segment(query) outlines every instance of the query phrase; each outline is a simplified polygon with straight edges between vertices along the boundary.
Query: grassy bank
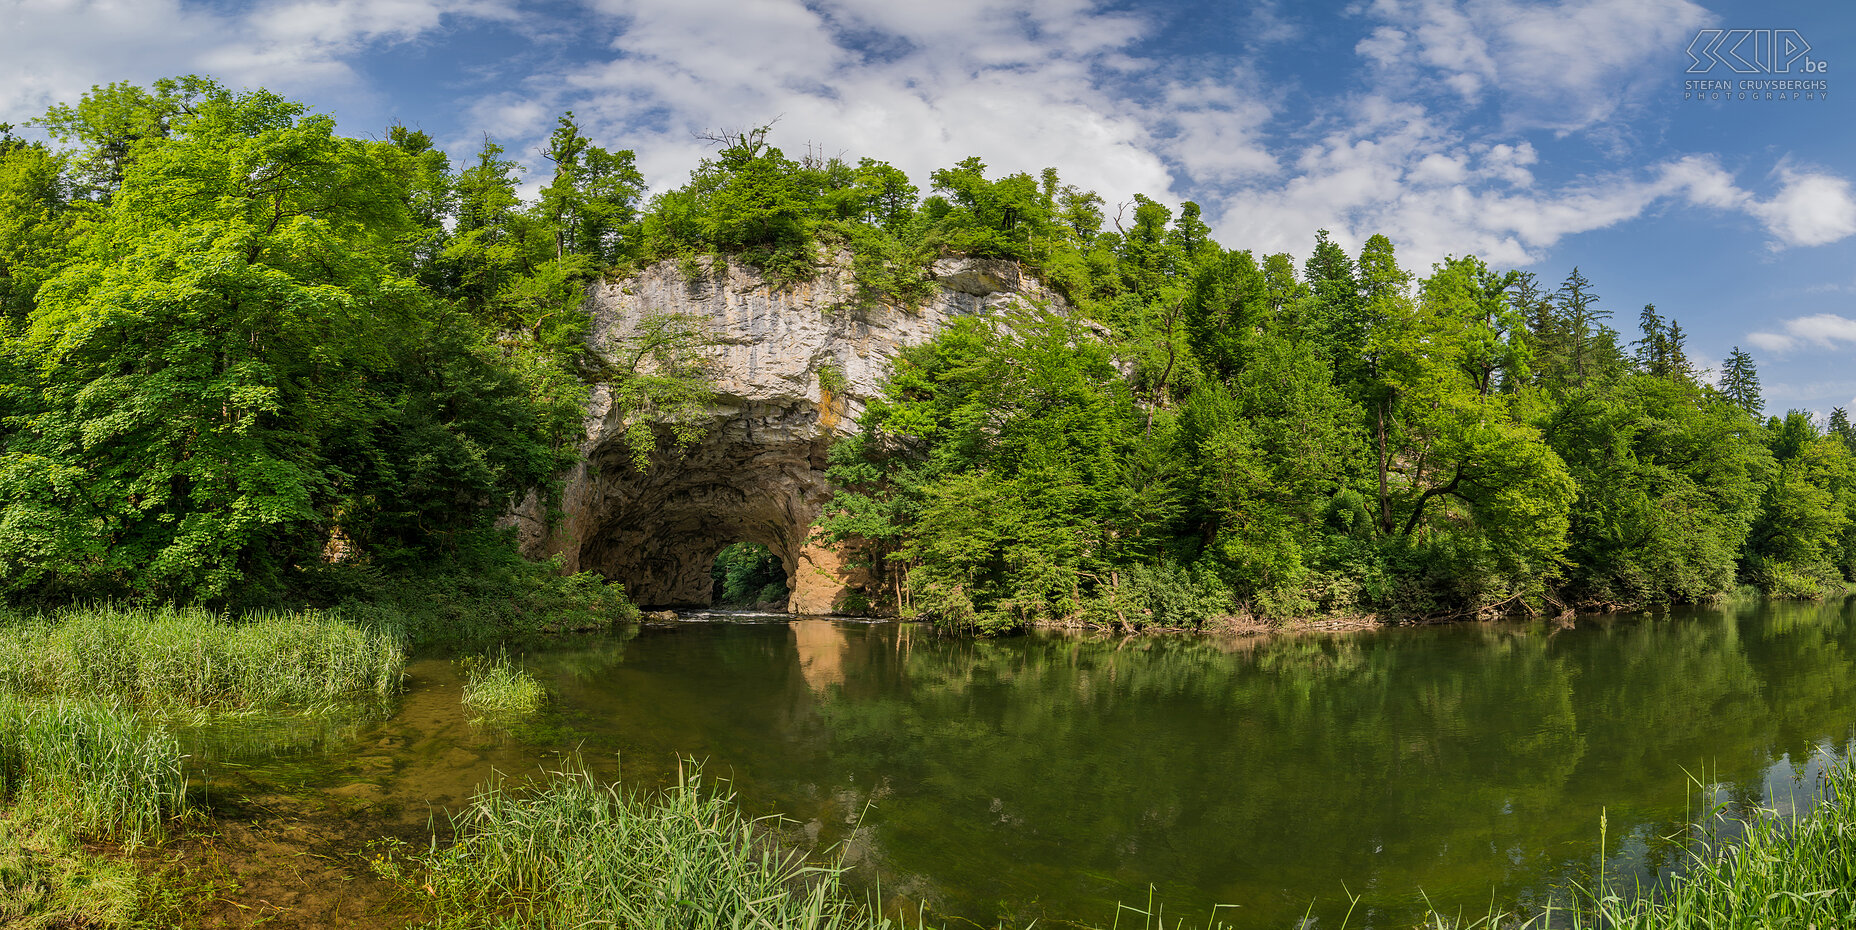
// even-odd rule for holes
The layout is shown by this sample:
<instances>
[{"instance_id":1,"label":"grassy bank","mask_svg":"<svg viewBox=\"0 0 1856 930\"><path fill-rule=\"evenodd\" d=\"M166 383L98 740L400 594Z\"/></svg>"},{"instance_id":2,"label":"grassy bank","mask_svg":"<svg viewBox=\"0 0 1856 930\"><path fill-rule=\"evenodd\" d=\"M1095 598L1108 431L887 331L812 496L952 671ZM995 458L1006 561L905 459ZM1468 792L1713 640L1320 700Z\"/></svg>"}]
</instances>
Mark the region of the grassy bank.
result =
<instances>
[{"instance_id":1,"label":"grassy bank","mask_svg":"<svg viewBox=\"0 0 1856 930\"><path fill-rule=\"evenodd\" d=\"M64 832L41 825L26 825L8 816L0 819L0 926L12 928L115 928L136 925L141 882L134 865L124 859L93 854Z\"/></svg>"},{"instance_id":2,"label":"grassy bank","mask_svg":"<svg viewBox=\"0 0 1856 930\"><path fill-rule=\"evenodd\" d=\"M145 890L133 863L118 855L86 848L96 842L124 852L165 839L175 823L191 815L182 751L162 720L172 714L290 708L310 713L357 700L379 700L399 688L406 656L397 638L320 612L257 613L234 620L203 611L106 606L67 608L40 615L0 615L0 925L28 927L134 927Z\"/></svg>"},{"instance_id":3,"label":"grassy bank","mask_svg":"<svg viewBox=\"0 0 1856 930\"><path fill-rule=\"evenodd\" d=\"M363 564L321 565L304 585L301 602L331 609L367 627L388 630L415 647L478 652L510 639L539 634L604 629L639 619L639 612L619 586L588 572L562 577L551 563L525 561L506 547L481 546L456 554L442 566L421 571L385 572Z\"/></svg>"},{"instance_id":4,"label":"grassy bank","mask_svg":"<svg viewBox=\"0 0 1856 930\"><path fill-rule=\"evenodd\" d=\"M446 928L531 928L577 926L805 928L809 930L884 928L895 925L843 886L841 869L783 857L769 847L763 824L743 816L729 797L706 788L696 773L660 794L644 795L597 783L582 772L566 772L529 792L487 785L452 822L457 842L417 860L407 873L384 864L432 907L433 925ZM1548 928L1628 930L1720 930L1856 926L1856 772L1844 765L1827 777L1828 799L1808 815L1794 819L1763 810L1738 820L1717 812L1712 834L1741 836L1734 844L1696 843L1685 873L1651 887L1581 889L1549 911L1527 914L1496 912L1472 921L1435 915L1429 925L1437 930L1544 930Z\"/></svg>"},{"instance_id":5,"label":"grassy bank","mask_svg":"<svg viewBox=\"0 0 1856 930\"><path fill-rule=\"evenodd\" d=\"M122 705L62 698L40 701L0 695L0 793L9 809L8 819L20 823L34 822L63 827L72 833L114 839L131 846L163 835L168 820L184 809L187 780L182 771L179 745L162 726Z\"/></svg>"},{"instance_id":6,"label":"grassy bank","mask_svg":"<svg viewBox=\"0 0 1856 930\"><path fill-rule=\"evenodd\" d=\"M1745 832L1739 841L1722 846L1700 841L1691 850L1688 871L1653 889L1620 893L1620 889L1604 889L1587 899L1573 926L1630 930L1751 930L1774 927L1856 927L1856 767L1839 765L1826 778L1827 799L1809 815L1796 819L1763 809L1738 822Z\"/></svg>"},{"instance_id":7,"label":"grassy bank","mask_svg":"<svg viewBox=\"0 0 1856 930\"><path fill-rule=\"evenodd\" d=\"M557 773L539 790L518 793L500 784L487 785L453 821L457 842L424 858L407 881L430 897L438 926L449 928L531 928L581 926L672 927L694 930L737 928L852 930L894 926L842 886L840 868L810 864L772 850L759 833L765 824L743 816L730 797L716 792L692 769L673 787L651 796L600 784L582 772Z\"/></svg>"},{"instance_id":8,"label":"grassy bank","mask_svg":"<svg viewBox=\"0 0 1856 930\"><path fill-rule=\"evenodd\" d=\"M341 699L386 697L399 687L406 654L395 637L358 626L324 612L260 612L232 620L198 609L148 609L106 606L68 608L44 616L16 618L0 627L0 693L33 696L75 696L124 702L147 709L201 708L215 710L324 706Z\"/></svg>"}]
</instances>

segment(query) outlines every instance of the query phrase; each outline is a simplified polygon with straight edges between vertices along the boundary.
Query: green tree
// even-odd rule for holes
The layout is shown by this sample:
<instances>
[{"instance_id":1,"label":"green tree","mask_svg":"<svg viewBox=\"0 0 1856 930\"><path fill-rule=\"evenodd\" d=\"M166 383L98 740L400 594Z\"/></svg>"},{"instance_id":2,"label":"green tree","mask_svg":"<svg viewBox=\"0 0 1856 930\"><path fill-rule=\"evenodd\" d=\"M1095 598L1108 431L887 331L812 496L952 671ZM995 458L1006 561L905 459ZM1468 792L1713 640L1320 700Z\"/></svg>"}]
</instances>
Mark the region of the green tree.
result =
<instances>
[{"instance_id":1,"label":"green tree","mask_svg":"<svg viewBox=\"0 0 1856 930\"><path fill-rule=\"evenodd\" d=\"M70 192L60 159L44 146L13 139L9 132L0 143L0 319L8 329L19 326L33 307L39 286L64 262L77 218L70 208Z\"/></svg>"},{"instance_id":2,"label":"green tree","mask_svg":"<svg viewBox=\"0 0 1856 930\"><path fill-rule=\"evenodd\" d=\"M1506 283L1475 259L1445 262L1421 287L1422 301L1390 317L1374 335L1373 348L1380 360L1389 421L1382 519L1390 517L1383 527L1426 556L1433 585L1449 592L1446 599L1475 605L1542 593L1545 581L1558 573L1575 488L1560 459L1516 412L1528 396L1492 390L1498 372L1504 381L1525 379L1525 341L1518 331L1520 315L1506 305Z\"/></svg>"},{"instance_id":3,"label":"green tree","mask_svg":"<svg viewBox=\"0 0 1856 930\"><path fill-rule=\"evenodd\" d=\"M1571 393L1545 418L1543 430L1578 482L1580 497L1572 515L1567 593L1575 602L1630 606L1652 603L1704 601L1732 588L1740 556L1773 466L1758 425L1732 404L1710 398L1692 382L1639 374L1626 377L1610 391L1583 390Z\"/></svg>"},{"instance_id":4,"label":"green tree","mask_svg":"<svg viewBox=\"0 0 1856 930\"><path fill-rule=\"evenodd\" d=\"M947 625L991 631L1013 629L1035 620L1074 617L1097 602L1114 604L1126 567L1152 558L1169 537L1167 527L1178 513L1170 418L1152 424L1137 407L1107 348L1075 322L1049 313L1029 313L1002 322L961 317L935 340L900 356L885 398L870 407L853 454L835 453L832 474L847 490L835 498L823 527L837 539L860 537L888 544L904 606Z\"/></svg>"},{"instance_id":5,"label":"green tree","mask_svg":"<svg viewBox=\"0 0 1856 930\"><path fill-rule=\"evenodd\" d=\"M1720 392L1731 402L1753 417L1760 417L1764 404L1756 367L1752 356L1735 346L1729 356L1724 362L1719 387Z\"/></svg>"},{"instance_id":6,"label":"green tree","mask_svg":"<svg viewBox=\"0 0 1856 930\"><path fill-rule=\"evenodd\" d=\"M1602 365L1600 358L1604 336L1603 321L1610 317L1610 312L1599 307L1598 303L1602 298L1590 291L1590 283L1575 266L1557 291L1555 297L1568 342L1567 349L1570 366L1570 383L1575 386L1583 385Z\"/></svg>"},{"instance_id":7,"label":"green tree","mask_svg":"<svg viewBox=\"0 0 1856 930\"><path fill-rule=\"evenodd\" d=\"M554 258L559 263L570 255L583 257L593 269L615 266L634 250L639 202L645 186L630 150L608 152L582 135L571 110L561 117L543 154L555 167L554 177L541 191L537 208L545 225L553 232Z\"/></svg>"},{"instance_id":8,"label":"green tree","mask_svg":"<svg viewBox=\"0 0 1856 930\"><path fill-rule=\"evenodd\" d=\"M158 80L148 89L124 81L94 88L75 105L55 104L38 122L55 140L79 146L73 165L78 196L106 204L121 185L131 164L139 155L169 138L178 124L192 116L203 102L224 101L230 92L209 79L193 75Z\"/></svg>"},{"instance_id":9,"label":"green tree","mask_svg":"<svg viewBox=\"0 0 1856 930\"><path fill-rule=\"evenodd\" d=\"M300 565L318 563L324 545L338 526L355 538L441 544L448 531L482 527L517 492L539 483L562 464L515 379L480 352L469 326L460 331L407 274L418 228L394 143L367 143L334 135L332 120L264 91L233 94L209 88L167 124L164 140L139 142L98 225L63 269L42 287L23 333L7 347L12 370L30 377L31 405L14 418L0 462L0 583L13 593L119 595L214 601L272 597Z\"/></svg>"},{"instance_id":10,"label":"green tree","mask_svg":"<svg viewBox=\"0 0 1856 930\"><path fill-rule=\"evenodd\" d=\"M1761 509L1747 542L1744 572L1748 580L1771 593L1789 596L1818 596L1844 579L1844 536L1856 507L1856 464L1841 441L1820 435L1808 412L1794 410L1769 424L1767 432L1777 470L1765 493Z\"/></svg>"}]
</instances>

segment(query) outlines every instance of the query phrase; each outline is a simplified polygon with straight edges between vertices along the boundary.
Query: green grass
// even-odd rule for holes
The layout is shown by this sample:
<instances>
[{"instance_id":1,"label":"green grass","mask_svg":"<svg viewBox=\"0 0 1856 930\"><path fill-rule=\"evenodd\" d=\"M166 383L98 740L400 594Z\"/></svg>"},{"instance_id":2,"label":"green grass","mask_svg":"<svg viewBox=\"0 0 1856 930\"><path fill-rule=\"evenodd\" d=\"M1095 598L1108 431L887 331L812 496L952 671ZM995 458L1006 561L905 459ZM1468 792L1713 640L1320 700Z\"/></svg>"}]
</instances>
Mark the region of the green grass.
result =
<instances>
[{"instance_id":1,"label":"green grass","mask_svg":"<svg viewBox=\"0 0 1856 930\"><path fill-rule=\"evenodd\" d=\"M495 782L479 791L468 808L452 818L457 842L426 857L410 882L432 901L438 926L449 928L522 928L604 926L690 930L801 928L808 930L885 930L895 925L842 889L840 868L807 864L795 855L781 855L763 840L768 824L742 816L731 796L715 792L692 768L673 787L649 797L598 783L582 771L555 773L540 789L520 793Z\"/></svg>"},{"instance_id":2,"label":"green grass","mask_svg":"<svg viewBox=\"0 0 1856 930\"><path fill-rule=\"evenodd\" d=\"M337 700L387 696L399 688L406 655L396 638L318 611L253 613L234 620L196 609L108 607L69 608L44 616L13 619L0 626L0 692L44 696L79 696L119 700L147 709L199 708L217 710L325 706Z\"/></svg>"},{"instance_id":3,"label":"green grass","mask_svg":"<svg viewBox=\"0 0 1856 930\"><path fill-rule=\"evenodd\" d=\"M495 657L483 656L468 656L458 661L465 680L462 698L463 704L484 718L509 718L537 712L546 701L546 692L540 681L510 660L505 652Z\"/></svg>"},{"instance_id":4,"label":"green grass","mask_svg":"<svg viewBox=\"0 0 1856 930\"><path fill-rule=\"evenodd\" d=\"M1856 768L1842 762L1824 776L1826 799L1808 814L1793 817L1765 808L1740 817L1719 806L1703 822L1702 836L1689 844L1685 871L1653 886L1622 889L1603 882L1595 888L1575 888L1571 899L1537 915L1496 912L1468 923L1435 915L1430 927L1495 928L1524 930L1604 928L1608 930L1763 930L1789 928L1825 930L1856 926Z\"/></svg>"},{"instance_id":5,"label":"green grass","mask_svg":"<svg viewBox=\"0 0 1856 930\"><path fill-rule=\"evenodd\" d=\"M131 862L89 854L62 830L28 829L14 818L0 818L0 926L22 930L61 928L122 928L136 925L140 893L137 873Z\"/></svg>"},{"instance_id":6,"label":"green grass","mask_svg":"<svg viewBox=\"0 0 1856 930\"><path fill-rule=\"evenodd\" d=\"M37 823L79 834L116 840L129 847L164 835L168 821L185 809L186 779L182 771L180 747L162 725L121 705L69 699L29 700L0 695L0 798L10 807L6 819L17 824Z\"/></svg>"}]
</instances>

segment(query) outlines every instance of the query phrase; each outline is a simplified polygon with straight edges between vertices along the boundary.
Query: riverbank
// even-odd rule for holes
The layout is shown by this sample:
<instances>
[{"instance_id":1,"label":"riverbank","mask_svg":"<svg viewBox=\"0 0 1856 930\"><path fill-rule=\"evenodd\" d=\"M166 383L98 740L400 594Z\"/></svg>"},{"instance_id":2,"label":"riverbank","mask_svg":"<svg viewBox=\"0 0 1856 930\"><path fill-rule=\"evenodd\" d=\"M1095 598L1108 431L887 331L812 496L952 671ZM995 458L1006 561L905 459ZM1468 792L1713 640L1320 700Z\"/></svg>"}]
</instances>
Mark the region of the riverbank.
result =
<instances>
[{"instance_id":1,"label":"riverbank","mask_svg":"<svg viewBox=\"0 0 1856 930\"><path fill-rule=\"evenodd\" d=\"M1443 624L1549 620L1563 625L1594 616L1661 611L1684 605L1601 602L1564 603L1554 599L1537 607L1528 607L1514 599L1479 609L1413 616L1389 616L1348 611L1334 611L1278 618L1265 618L1246 613L1215 617L1195 626L1173 626L1154 624L1093 625L1081 623L1042 622L1032 625L1032 629L1140 634L1213 634L1247 636L1314 633L1340 633ZM1823 586L1789 596L1771 595L1748 584L1699 603L1704 606L1735 602L1770 600L1826 604L1856 595L1856 584L1844 583L1837 586Z\"/></svg>"}]
</instances>

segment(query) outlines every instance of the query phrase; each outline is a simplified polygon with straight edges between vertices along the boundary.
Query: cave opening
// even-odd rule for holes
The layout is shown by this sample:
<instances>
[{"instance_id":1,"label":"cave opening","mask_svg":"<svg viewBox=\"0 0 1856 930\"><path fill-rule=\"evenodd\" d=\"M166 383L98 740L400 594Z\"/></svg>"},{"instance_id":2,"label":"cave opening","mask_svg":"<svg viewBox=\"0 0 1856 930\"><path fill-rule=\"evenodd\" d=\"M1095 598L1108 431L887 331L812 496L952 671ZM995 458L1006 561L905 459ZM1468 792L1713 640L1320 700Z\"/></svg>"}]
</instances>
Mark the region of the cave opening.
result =
<instances>
[{"instance_id":1,"label":"cave opening","mask_svg":"<svg viewBox=\"0 0 1856 930\"><path fill-rule=\"evenodd\" d=\"M711 570L711 604L716 607L739 609L753 608L784 610L792 590L790 580L782 559L763 544L740 540L722 548L715 557Z\"/></svg>"}]
</instances>

